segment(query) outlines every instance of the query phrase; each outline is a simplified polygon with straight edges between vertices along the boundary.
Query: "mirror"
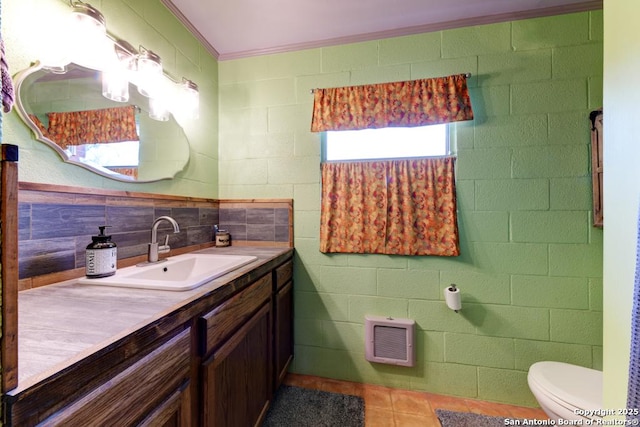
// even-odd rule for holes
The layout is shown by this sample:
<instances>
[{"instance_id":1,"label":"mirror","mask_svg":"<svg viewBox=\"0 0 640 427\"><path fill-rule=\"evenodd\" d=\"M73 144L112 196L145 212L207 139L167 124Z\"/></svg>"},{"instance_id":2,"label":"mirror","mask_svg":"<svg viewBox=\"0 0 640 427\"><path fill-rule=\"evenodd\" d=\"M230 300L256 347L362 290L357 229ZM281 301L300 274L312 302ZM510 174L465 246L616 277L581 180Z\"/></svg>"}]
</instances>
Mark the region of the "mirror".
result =
<instances>
[{"instance_id":1,"label":"mirror","mask_svg":"<svg viewBox=\"0 0 640 427\"><path fill-rule=\"evenodd\" d=\"M18 114L34 133L36 138L53 148L65 162L76 164L108 178L125 182L150 182L173 178L176 174L184 169L189 160L189 143L182 128L171 114L168 121L158 121L149 117L149 103L147 98L140 94L135 86L130 85L130 99L125 103L115 102L102 96L101 72L70 63L63 70L47 69L37 62L29 68L18 73L15 78L16 104ZM50 113L105 111L109 108L126 109L132 105L139 141L129 141L93 143L89 141L73 142L63 141L64 136L49 136L64 134L65 132L53 132L49 126ZM111 121L107 126L112 126L115 121Z\"/></svg>"}]
</instances>

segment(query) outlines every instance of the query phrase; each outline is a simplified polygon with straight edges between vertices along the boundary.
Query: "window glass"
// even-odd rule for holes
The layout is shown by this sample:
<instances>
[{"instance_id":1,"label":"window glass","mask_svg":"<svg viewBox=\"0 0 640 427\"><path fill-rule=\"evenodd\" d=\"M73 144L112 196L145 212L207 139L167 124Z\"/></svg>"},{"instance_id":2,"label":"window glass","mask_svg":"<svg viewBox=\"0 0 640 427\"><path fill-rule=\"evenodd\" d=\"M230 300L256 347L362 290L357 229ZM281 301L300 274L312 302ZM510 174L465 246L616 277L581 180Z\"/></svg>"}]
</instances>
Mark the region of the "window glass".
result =
<instances>
[{"instance_id":1,"label":"window glass","mask_svg":"<svg viewBox=\"0 0 640 427\"><path fill-rule=\"evenodd\" d=\"M71 154L83 159L81 160L106 167L135 167L139 165L139 141L124 141L124 142L93 144L86 144L75 146L69 146L66 150Z\"/></svg>"},{"instance_id":2,"label":"window glass","mask_svg":"<svg viewBox=\"0 0 640 427\"><path fill-rule=\"evenodd\" d=\"M406 128L396 127L350 131L326 131L325 156L327 161L369 159L441 156L449 155L448 132L448 124Z\"/></svg>"}]
</instances>

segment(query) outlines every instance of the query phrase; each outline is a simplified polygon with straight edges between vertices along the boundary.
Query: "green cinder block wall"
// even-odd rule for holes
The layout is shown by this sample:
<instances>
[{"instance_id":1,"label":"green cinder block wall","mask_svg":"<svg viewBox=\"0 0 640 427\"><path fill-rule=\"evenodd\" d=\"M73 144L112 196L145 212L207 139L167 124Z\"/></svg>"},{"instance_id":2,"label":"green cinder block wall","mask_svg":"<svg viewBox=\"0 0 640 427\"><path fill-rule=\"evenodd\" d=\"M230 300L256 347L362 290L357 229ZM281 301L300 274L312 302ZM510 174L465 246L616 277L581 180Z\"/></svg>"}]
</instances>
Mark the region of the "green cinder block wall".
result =
<instances>
[{"instance_id":1,"label":"green cinder block wall","mask_svg":"<svg viewBox=\"0 0 640 427\"><path fill-rule=\"evenodd\" d=\"M538 360L556 360L602 369L602 230L592 227L591 200L589 111L602 106L602 10L503 23L219 62L219 193L222 198L294 198L296 262L295 267L295 352L293 372L524 405L536 405L526 383L527 368ZM461 257L453 258L328 254L319 253L320 187L320 135L309 132L312 106L311 88L364 84L431 77L471 72L469 83L476 120L453 125L451 134L456 155ZM364 357L364 316L368 314L410 318L417 321L417 367L410 368L368 363ZM445 308L441 289L455 282L463 292L463 310L457 314Z\"/></svg>"}]
</instances>

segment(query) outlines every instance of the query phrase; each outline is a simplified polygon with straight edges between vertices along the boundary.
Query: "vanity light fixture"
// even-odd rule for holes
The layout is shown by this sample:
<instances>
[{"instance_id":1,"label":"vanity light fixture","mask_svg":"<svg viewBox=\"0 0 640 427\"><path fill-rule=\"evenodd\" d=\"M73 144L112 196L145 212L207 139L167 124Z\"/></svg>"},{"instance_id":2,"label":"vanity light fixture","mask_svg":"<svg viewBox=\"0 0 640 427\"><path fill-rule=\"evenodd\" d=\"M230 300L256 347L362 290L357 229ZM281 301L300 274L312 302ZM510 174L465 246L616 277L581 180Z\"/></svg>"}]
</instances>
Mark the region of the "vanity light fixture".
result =
<instances>
[{"instance_id":1,"label":"vanity light fixture","mask_svg":"<svg viewBox=\"0 0 640 427\"><path fill-rule=\"evenodd\" d=\"M129 81L130 75L136 70L136 57L134 48L124 40L118 40L114 43L114 47L117 59L111 62L108 66L102 73L102 95L108 99L118 102L127 102L129 99Z\"/></svg>"},{"instance_id":2,"label":"vanity light fixture","mask_svg":"<svg viewBox=\"0 0 640 427\"><path fill-rule=\"evenodd\" d=\"M74 25L89 37L94 38L106 35L106 21L102 13L92 6L91 5L78 0L71 0L70 3L73 9L71 15L72 25Z\"/></svg>"},{"instance_id":3,"label":"vanity light fixture","mask_svg":"<svg viewBox=\"0 0 640 427\"><path fill-rule=\"evenodd\" d=\"M72 57L77 58L77 62L90 68L102 69L109 60L109 56L106 53L112 44L107 37L106 22L102 13L92 6L81 1L75 0L71 0L72 12L70 18L69 33L74 40L70 47Z\"/></svg>"},{"instance_id":4,"label":"vanity light fixture","mask_svg":"<svg viewBox=\"0 0 640 427\"><path fill-rule=\"evenodd\" d=\"M199 118L199 93L197 84L190 80L183 77L182 82L180 96L182 105L178 108L181 108L186 119L194 120Z\"/></svg>"},{"instance_id":5,"label":"vanity light fixture","mask_svg":"<svg viewBox=\"0 0 640 427\"><path fill-rule=\"evenodd\" d=\"M73 44L72 61L82 65L102 72L102 93L106 98L119 102L127 102L129 98L129 83L136 85L139 93L149 98L149 116L155 120L166 121L171 113L175 116L188 120L198 119L199 113L199 95L198 86L192 81L183 77L181 83L164 72L160 56L140 45L138 52L126 41L115 38L108 34L105 19L101 12L89 4L79 0L69 0L72 9ZM59 69L64 70L63 65Z\"/></svg>"},{"instance_id":6,"label":"vanity light fixture","mask_svg":"<svg viewBox=\"0 0 640 427\"><path fill-rule=\"evenodd\" d=\"M137 58L138 90L142 95L149 97L155 97L159 95L159 91L163 74L162 64L159 56L150 50L148 50L142 46L140 46L140 53Z\"/></svg>"},{"instance_id":7,"label":"vanity light fixture","mask_svg":"<svg viewBox=\"0 0 640 427\"><path fill-rule=\"evenodd\" d=\"M104 70L102 73L102 95L106 98L118 102L128 102L129 98L129 81L124 71L115 67L108 70Z\"/></svg>"},{"instance_id":8,"label":"vanity light fixture","mask_svg":"<svg viewBox=\"0 0 640 427\"><path fill-rule=\"evenodd\" d=\"M165 102L158 98L149 98L149 117L155 120L160 121L168 121L170 117L170 112L166 106Z\"/></svg>"}]
</instances>

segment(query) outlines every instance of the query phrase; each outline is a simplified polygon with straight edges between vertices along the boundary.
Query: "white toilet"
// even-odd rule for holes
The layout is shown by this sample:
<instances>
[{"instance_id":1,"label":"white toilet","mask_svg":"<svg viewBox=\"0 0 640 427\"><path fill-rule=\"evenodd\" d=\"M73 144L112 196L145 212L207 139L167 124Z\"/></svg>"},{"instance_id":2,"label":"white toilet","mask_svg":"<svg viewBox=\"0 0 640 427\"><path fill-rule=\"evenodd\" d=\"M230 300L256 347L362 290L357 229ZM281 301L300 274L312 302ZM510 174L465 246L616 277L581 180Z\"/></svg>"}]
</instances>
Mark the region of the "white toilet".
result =
<instances>
[{"instance_id":1,"label":"white toilet","mask_svg":"<svg viewBox=\"0 0 640 427\"><path fill-rule=\"evenodd\" d=\"M602 404L602 372L596 370L560 362L545 361L534 363L528 370L528 383L531 390L544 412L553 420L596 420L601 419Z\"/></svg>"}]
</instances>

